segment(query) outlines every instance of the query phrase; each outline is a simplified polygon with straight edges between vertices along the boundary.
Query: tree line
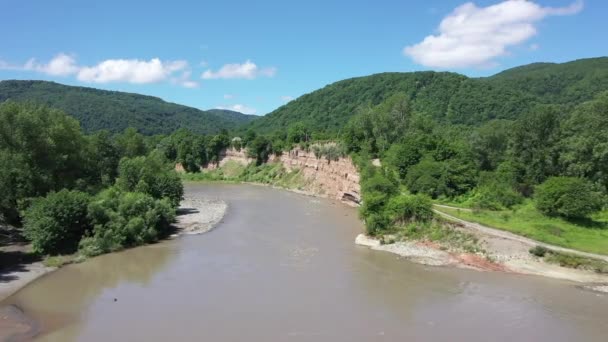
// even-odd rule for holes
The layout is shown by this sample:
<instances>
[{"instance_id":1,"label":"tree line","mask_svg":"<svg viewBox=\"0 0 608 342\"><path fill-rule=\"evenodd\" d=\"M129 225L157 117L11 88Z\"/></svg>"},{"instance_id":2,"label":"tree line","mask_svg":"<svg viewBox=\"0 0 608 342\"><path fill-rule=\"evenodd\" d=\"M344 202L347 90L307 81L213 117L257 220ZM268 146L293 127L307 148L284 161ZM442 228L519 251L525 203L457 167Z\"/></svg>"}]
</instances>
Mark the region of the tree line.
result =
<instances>
[{"instance_id":1,"label":"tree line","mask_svg":"<svg viewBox=\"0 0 608 342\"><path fill-rule=\"evenodd\" d=\"M169 233L178 206L183 194L183 186L172 165L156 147L157 137L145 137L132 129L113 135L106 131L100 131L90 135L83 134L78 122L61 111L38 105L17 103L8 101L0 104L0 191L4 194L0 198L0 220L16 225L22 225L25 237L32 241L34 251L46 255L80 252L85 255L95 255L154 241Z\"/></svg>"}]
</instances>

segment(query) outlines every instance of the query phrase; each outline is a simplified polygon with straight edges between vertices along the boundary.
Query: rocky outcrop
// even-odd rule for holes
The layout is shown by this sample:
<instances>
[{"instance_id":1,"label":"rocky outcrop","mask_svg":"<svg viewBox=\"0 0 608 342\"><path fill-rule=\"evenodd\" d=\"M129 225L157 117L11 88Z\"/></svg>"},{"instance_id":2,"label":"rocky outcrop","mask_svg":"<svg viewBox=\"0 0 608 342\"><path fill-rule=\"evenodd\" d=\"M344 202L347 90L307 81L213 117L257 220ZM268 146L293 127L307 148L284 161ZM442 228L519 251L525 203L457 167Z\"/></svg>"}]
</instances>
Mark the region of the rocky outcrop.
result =
<instances>
[{"instance_id":1,"label":"rocky outcrop","mask_svg":"<svg viewBox=\"0 0 608 342\"><path fill-rule=\"evenodd\" d=\"M313 195L340 200L351 205L358 205L361 200L359 180L360 176L351 158L349 157L343 157L333 161L328 160L324 158L317 158L312 151L307 151L297 148L288 152L284 152L281 156L272 156L268 162L281 163L286 170L290 172L300 172L305 180L305 184L302 189L298 189ZM222 152L218 164L210 164L200 169L203 170L212 170L223 166L230 161L234 161L246 166L255 160L248 157L246 151L242 149L238 151L232 148ZM176 171L183 171L183 167L179 164L176 164Z\"/></svg>"},{"instance_id":2,"label":"rocky outcrop","mask_svg":"<svg viewBox=\"0 0 608 342\"><path fill-rule=\"evenodd\" d=\"M360 176L351 158L349 157L342 157L335 161L330 161L324 158L317 158L313 152L306 151L298 148L282 154L282 155L273 159L281 163L289 171L299 170L308 182L304 190L314 194L343 201L356 206L361 200L359 180L360 182Z\"/></svg>"}]
</instances>

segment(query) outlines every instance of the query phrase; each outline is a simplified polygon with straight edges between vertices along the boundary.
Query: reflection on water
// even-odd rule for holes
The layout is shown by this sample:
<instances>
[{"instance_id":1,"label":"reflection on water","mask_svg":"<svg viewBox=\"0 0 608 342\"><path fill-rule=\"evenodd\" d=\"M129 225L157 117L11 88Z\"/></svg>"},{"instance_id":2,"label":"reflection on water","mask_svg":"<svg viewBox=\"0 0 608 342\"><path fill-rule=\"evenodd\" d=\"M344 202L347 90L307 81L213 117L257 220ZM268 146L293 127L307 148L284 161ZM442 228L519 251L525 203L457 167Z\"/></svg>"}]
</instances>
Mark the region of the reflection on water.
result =
<instances>
[{"instance_id":1,"label":"reflection on water","mask_svg":"<svg viewBox=\"0 0 608 342\"><path fill-rule=\"evenodd\" d=\"M445 341L605 341L607 335L608 297L576 289L569 283L541 278L420 266L399 260L395 255L374 251L353 244L354 238L363 229L354 209L331 202L266 188L237 185L190 185L186 193L229 201L229 213L219 227L206 235L184 237L176 240L93 259L82 264L70 266L41 279L9 299L41 323L45 331L41 340L60 341L80 340L85 341L199 341L369 341L422 340Z\"/></svg>"}]
</instances>

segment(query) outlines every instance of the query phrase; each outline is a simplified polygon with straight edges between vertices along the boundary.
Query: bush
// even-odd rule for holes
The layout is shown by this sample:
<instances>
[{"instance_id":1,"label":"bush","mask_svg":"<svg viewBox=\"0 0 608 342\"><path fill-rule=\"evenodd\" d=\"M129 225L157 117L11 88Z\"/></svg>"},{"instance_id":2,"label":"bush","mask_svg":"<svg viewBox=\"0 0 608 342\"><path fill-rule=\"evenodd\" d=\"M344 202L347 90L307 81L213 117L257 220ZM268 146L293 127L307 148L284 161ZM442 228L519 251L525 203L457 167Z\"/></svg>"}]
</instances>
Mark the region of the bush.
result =
<instances>
[{"instance_id":1,"label":"bush","mask_svg":"<svg viewBox=\"0 0 608 342\"><path fill-rule=\"evenodd\" d=\"M370 213L365 219L367 234L371 236L374 236L379 233L388 229L390 225L390 219L385 215L381 213Z\"/></svg>"},{"instance_id":2,"label":"bush","mask_svg":"<svg viewBox=\"0 0 608 342\"><path fill-rule=\"evenodd\" d=\"M152 154L146 157L124 158L120 161L117 184L120 189L125 192L142 192L150 195L156 199L167 198L173 207L178 207L180 202L183 197L183 185L178 174L158 155Z\"/></svg>"},{"instance_id":3,"label":"bush","mask_svg":"<svg viewBox=\"0 0 608 342\"><path fill-rule=\"evenodd\" d=\"M538 257L544 257L549 251L548 249L542 246L535 246L529 250L529 253Z\"/></svg>"},{"instance_id":4,"label":"bush","mask_svg":"<svg viewBox=\"0 0 608 342\"><path fill-rule=\"evenodd\" d=\"M103 191L95 197L88 207L89 217L93 226L93 234L82 240L80 246L82 253L89 256L100 254L156 241L168 233L170 225L175 217L175 210L168 199L158 200L147 194L135 192L124 192L115 186Z\"/></svg>"},{"instance_id":5,"label":"bush","mask_svg":"<svg viewBox=\"0 0 608 342\"><path fill-rule=\"evenodd\" d=\"M496 210L507 208L511 208L515 205L521 203L523 200L523 196L516 191L510 181L497 172L481 172L479 185L471 199L471 204L474 208Z\"/></svg>"},{"instance_id":6,"label":"bush","mask_svg":"<svg viewBox=\"0 0 608 342\"><path fill-rule=\"evenodd\" d=\"M392 222L402 224L415 221L428 222L433 218L434 214L432 210L432 203L429 197L422 195L400 195L390 199L387 205L387 212Z\"/></svg>"},{"instance_id":7,"label":"bush","mask_svg":"<svg viewBox=\"0 0 608 342\"><path fill-rule=\"evenodd\" d=\"M70 191L65 189L58 192L51 192L46 197L35 200L32 204L24 213L24 232L26 237L31 240L34 251L43 254L52 254L73 253L76 249L81 238L91 227L90 222L87 216L87 208L89 203L90 197L85 193L77 191Z\"/></svg>"},{"instance_id":8,"label":"bush","mask_svg":"<svg viewBox=\"0 0 608 342\"><path fill-rule=\"evenodd\" d=\"M584 218L593 213L602 209L603 201L601 194L595 190L593 184L586 180L581 178L569 177L552 177L537 187L535 196L537 209L546 215L557 216L561 216L567 218Z\"/></svg>"}]
</instances>

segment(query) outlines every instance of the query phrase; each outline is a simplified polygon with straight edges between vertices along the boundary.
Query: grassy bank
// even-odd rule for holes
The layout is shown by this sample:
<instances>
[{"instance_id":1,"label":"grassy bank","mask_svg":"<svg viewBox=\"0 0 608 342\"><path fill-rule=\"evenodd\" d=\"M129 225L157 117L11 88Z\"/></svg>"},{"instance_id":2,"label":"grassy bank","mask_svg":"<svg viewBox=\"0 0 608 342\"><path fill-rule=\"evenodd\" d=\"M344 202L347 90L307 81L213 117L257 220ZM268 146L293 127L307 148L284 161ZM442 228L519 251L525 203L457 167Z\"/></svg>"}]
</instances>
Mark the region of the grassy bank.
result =
<instances>
[{"instance_id":1,"label":"grassy bank","mask_svg":"<svg viewBox=\"0 0 608 342\"><path fill-rule=\"evenodd\" d=\"M378 236L382 243L391 243L399 241L418 241L435 243L441 246L441 249L466 252L471 253L483 253L485 252L479 244L478 239L472 234L464 232L454 229L449 222L445 222L439 219L428 222L414 222L404 225L399 225Z\"/></svg>"},{"instance_id":2,"label":"grassy bank","mask_svg":"<svg viewBox=\"0 0 608 342\"><path fill-rule=\"evenodd\" d=\"M508 231L546 243L587 252L603 254L608 255L608 213L604 212L594 216L589 220L571 221L556 217L548 217L538 212L531 201L529 201L510 210L493 211L489 210L461 210L441 207L436 209L461 219L482 224L491 227Z\"/></svg>"},{"instance_id":3,"label":"grassy bank","mask_svg":"<svg viewBox=\"0 0 608 342\"><path fill-rule=\"evenodd\" d=\"M249 182L266 184L291 189L303 190L308 183L300 170L287 171L280 163L268 163L257 166L253 164L245 166L235 161L229 161L217 169L195 173L182 173L181 176L184 181L211 182Z\"/></svg>"}]
</instances>

